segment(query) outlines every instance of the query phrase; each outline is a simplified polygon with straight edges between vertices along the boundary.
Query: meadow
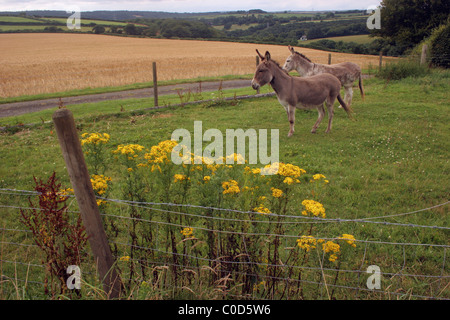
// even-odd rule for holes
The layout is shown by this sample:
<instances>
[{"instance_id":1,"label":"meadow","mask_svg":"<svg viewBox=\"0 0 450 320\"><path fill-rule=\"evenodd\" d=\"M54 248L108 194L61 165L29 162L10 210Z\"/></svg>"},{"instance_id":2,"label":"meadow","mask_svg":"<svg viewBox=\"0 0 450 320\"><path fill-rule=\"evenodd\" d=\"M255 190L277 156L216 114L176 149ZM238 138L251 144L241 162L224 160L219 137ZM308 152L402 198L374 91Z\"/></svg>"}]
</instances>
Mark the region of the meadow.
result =
<instances>
[{"instance_id":1,"label":"meadow","mask_svg":"<svg viewBox=\"0 0 450 320\"><path fill-rule=\"evenodd\" d=\"M210 41L176 40L120 37L101 35L77 34L32 34L0 34L0 40L3 48L0 53L1 64L0 71L3 76L0 80L0 103L10 97L55 93L79 89L117 87L139 83L151 86L152 76L152 62L157 62L158 81L189 79L204 77L219 77L228 75L252 77L255 67L256 48L263 52L270 50L273 59L283 63L289 53L287 47L283 46ZM366 69L370 66L378 66L378 57L337 53L333 53L332 63L351 61ZM328 63L328 53L323 51L308 49L299 50L316 63Z\"/></svg>"},{"instance_id":2,"label":"meadow","mask_svg":"<svg viewBox=\"0 0 450 320\"><path fill-rule=\"evenodd\" d=\"M83 144L91 173L103 174L112 180L97 181L97 194L120 202L99 203L114 254L126 288L126 298L133 299L406 299L450 298L447 250L449 245L448 220L448 199L449 71L436 70L425 75L394 81L372 78L365 81L366 98L364 102L355 92L353 107L355 121L350 120L341 109L336 109L332 132L326 135L324 123L315 135L309 132L317 116L316 112L296 111L296 133L289 139L287 116L275 97L249 100L186 105L157 110L132 111L151 105L150 99L95 104L83 108L102 111L95 114L73 108L81 139L89 139L91 133L101 133L104 139L98 151L104 158L92 157L95 138ZM47 297L42 292L45 275L39 252L20 220L18 206L29 207L26 195L5 189L34 190L33 175L45 181L55 171L64 189L70 186L53 124L40 124L20 131L8 131L0 134L0 169L2 246L1 269L5 276L0 291L1 299L26 299ZM195 120L202 120L204 133L207 129L279 129L280 162L292 165L293 173L266 179L254 173L258 166L237 165L213 169L207 165L176 167L153 156L162 156L173 131L182 127L193 133ZM87 272L81 292L82 299L102 299L104 295L96 278ZM380 290L368 290L366 269L371 265L378 265L382 272ZM81 298L57 291L52 298ZM69 211L77 211L76 202L68 198ZM129 106L127 110L116 112L120 104ZM286 52L280 48L280 61ZM314 200L314 207L303 200ZM249 63L255 63L250 52Z\"/></svg>"}]
</instances>

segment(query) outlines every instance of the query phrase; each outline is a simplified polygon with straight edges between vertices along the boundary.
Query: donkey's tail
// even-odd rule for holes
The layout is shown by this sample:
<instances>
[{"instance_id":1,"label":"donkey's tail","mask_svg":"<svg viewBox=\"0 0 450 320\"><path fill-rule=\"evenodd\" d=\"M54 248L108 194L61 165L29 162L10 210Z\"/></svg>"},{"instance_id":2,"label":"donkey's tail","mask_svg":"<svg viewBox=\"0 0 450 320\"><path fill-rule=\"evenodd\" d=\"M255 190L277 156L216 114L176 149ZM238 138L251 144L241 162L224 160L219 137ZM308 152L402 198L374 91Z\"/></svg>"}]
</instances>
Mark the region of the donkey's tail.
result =
<instances>
[{"instance_id":1,"label":"donkey's tail","mask_svg":"<svg viewBox=\"0 0 450 320\"><path fill-rule=\"evenodd\" d=\"M365 95L363 87L362 78L362 74L360 74L359 77L359 87L362 99L364 102Z\"/></svg>"},{"instance_id":2,"label":"donkey's tail","mask_svg":"<svg viewBox=\"0 0 450 320\"><path fill-rule=\"evenodd\" d=\"M345 103L339 93L337 96L337 98L338 100L341 105L347 113L350 119L354 119L352 113L353 112L350 107L345 104L347 103Z\"/></svg>"}]
</instances>

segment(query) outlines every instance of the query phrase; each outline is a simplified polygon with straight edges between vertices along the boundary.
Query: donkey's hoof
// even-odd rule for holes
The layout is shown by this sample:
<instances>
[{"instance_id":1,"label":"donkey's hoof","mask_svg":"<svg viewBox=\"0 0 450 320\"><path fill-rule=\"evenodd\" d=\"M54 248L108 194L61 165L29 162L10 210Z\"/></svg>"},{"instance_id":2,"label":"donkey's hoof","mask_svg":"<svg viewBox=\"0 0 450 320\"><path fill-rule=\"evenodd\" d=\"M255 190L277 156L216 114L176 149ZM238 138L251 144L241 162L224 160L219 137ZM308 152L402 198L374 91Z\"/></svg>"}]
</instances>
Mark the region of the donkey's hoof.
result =
<instances>
[{"instance_id":1,"label":"donkey's hoof","mask_svg":"<svg viewBox=\"0 0 450 320\"><path fill-rule=\"evenodd\" d=\"M340 106L339 104L338 108L342 108L341 104Z\"/></svg>"},{"instance_id":2,"label":"donkey's hoof","mask_svg":"<svg viewBox=\"0 0 450 320\"><path fill-rule=\"evenodd\" d=\"M293 132L289 132L287 136L287 137L291 137L293 134Z\"/></svg>"}]
</instances>

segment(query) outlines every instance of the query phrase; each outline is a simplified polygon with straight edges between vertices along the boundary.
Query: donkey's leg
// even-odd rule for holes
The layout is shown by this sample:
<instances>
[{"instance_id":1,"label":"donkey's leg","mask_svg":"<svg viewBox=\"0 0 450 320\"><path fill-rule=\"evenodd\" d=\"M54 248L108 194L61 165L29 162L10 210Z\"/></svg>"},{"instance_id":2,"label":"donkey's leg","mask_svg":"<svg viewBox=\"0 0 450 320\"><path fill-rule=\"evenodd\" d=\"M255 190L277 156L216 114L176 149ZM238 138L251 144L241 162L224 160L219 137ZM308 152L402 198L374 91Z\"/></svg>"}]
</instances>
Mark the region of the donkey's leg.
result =
<instances>
[{"instance_id":1,"label":"donkey's leg","mask_svg":"<svg viewBox=\"0 0 450 320\"><path fill-rule=\"evenodd\" d=\"M332 124L332 120L334 115L334 106L335 98L330 98L330 97L326 99L326 104L328 112L328 126L325 132L328 133L331 131Z\"/></svg>"},{"instance_id":2,"label":"donkey's leg","mask_svg":"<svg viewBox=\"0 0 450 320\"><path fill-rule=\"evenodd\" d=\"M292 136L294 132L295 118L295 106L290 106L290 104L287 108L288 119L290 127L289 134L288 132L288 137L290 137Z\"/></svg>"},{"instance_id":3,"label":"donkey's leg","mask_svg":"<svg viewBox=\"0 0 450 320\"><path fill-rule=\"evenodd\" d=\"M353 92L352 84L351 84L344 86L345 92L344 101L349 108L352 102Z\"/></svg>"},{"instance_id":4,"label":"donkey's leg","mask_svg":"<svg viewBox=\"0 0 450 320\"><path fill-rule=\"evenodd\" d=\"M321 122L324 116L325 112L323 105L324 104L317 106L318 112L318 118L311 131L311 133L316 133L317 128Z\"/></svg>"}]
</instances>

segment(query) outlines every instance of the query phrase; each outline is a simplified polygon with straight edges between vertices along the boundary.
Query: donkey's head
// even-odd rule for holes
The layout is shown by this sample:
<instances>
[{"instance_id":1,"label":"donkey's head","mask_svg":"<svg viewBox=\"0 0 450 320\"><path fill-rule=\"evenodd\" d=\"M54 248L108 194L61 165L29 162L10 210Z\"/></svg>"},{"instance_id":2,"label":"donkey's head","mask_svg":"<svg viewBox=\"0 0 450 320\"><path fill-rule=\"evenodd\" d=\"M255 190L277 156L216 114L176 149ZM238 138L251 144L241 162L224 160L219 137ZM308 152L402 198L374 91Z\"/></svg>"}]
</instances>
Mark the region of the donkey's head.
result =
<instances>
[{"instance_id":1,"label":"donkey's head","mask_svg":"<svg viewBox=\"0 0 450 320\"><path fill-rule=\"evenodd\" d=\"M289 46L288 47L288 48L291 53L291 55L287 58L283 67L283 69L287 72L289 72L295 69L295 55L296 53L293 47Z\"/></svg>"},{"instance_id":2,"label":"donkey's head","mask_svg":"<svg viewBox=\"0 0 450 320\"><path fill-rule=\"evenodd\" d=\"M252 84L252 88L256 90L257 89L272 81L273 77L273 75L271 69L271 61L270 54L267 50L264 57L263 57L257 49L256 51L261 59L261 61L259 65L258 65L251 83Z\"/></svg>"},{"instance_id":3,"label":"donkey's head","mask_svg":"<svg viewBox=\"0 0 450 320\"><path fill-rule=\"evenodd\" d=\"M293 47L289 46L288 47L288 48L291 53L291 55L287 58L283 67L283 68L287 73L293 70L298 70L296 71L300 73L300 75L304 75L307 71L311 69L314 65L311 60L304 55L300 53L295 51Z\"/></svg>"}]
</instances>

